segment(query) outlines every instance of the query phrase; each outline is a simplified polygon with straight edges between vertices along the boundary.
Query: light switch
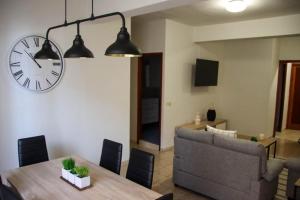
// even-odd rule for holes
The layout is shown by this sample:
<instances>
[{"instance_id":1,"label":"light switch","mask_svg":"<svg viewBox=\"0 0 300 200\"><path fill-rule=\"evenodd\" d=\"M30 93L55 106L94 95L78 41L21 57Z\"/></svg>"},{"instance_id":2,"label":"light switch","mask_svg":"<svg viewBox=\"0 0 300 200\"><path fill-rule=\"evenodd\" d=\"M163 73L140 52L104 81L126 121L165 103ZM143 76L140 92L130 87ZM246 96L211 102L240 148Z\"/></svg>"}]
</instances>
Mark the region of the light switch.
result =
<instances>
[{"instance_id":1,"label":"light switch","mask_svg":"<svg viewBox=\"0 0 300 200\"><path fill-rule=\"evenodd\" d=\"M170 107L172 106L172 102L168 101L167 103L166 101L166 105Z\"/></svg>"}]
</instances>

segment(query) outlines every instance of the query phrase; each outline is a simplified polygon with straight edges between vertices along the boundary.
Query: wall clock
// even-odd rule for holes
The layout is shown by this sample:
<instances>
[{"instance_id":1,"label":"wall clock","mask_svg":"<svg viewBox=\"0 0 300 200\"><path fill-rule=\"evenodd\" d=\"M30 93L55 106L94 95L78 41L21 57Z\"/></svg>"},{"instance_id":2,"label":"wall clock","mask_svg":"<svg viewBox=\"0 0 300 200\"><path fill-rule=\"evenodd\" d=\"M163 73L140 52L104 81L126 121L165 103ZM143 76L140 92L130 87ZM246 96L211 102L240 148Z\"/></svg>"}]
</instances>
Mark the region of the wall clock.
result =
<instances>
[{"instance_id":1,"label":"wall clock","mask_svg":"<svg viewBox=\"0 0 300 200\"><path fill-rule=\"evenodd\" d=\"M64 71L64 67L63 58L61 53L58 48L54 43L50 41L53 49L59 56L60 60L35 60L34 55L40 50L45 38L40 36L33 35L25 37L18 41L13 47L10 53L9 62L9 66L11 74L16 82L24 88L36 92L41 92L48 91L53 88L58 84L62 77Z\"/></svg>"}]
</instances>

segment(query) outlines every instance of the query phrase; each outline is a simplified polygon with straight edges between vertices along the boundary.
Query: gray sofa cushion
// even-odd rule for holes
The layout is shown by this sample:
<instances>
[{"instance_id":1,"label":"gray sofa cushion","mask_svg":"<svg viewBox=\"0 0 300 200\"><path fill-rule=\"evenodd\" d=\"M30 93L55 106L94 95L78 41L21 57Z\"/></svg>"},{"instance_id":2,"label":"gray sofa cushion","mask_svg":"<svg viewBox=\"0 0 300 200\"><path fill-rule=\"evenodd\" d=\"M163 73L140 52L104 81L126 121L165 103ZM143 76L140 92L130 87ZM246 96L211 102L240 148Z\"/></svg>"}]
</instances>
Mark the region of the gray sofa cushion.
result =
<instances>
[{"instance_id":1,"label":"gray sofa cushion","mask_svg":"<svg viewBox=\"0 0 300 200\"><path fill-rule=\"evenodd\" d=\"M190 140L199 142L207 144L212 144L213 142L213 135L212 133L201 130L194 130L183 128L177 128L176 131L176 136L180 138L188 139Z\"/></svg>"},{"instance_id":2,"label":"gray sofa cushion","mask_svg":"<svg viewBox=\"0 0 300 200\"><path fill-rule=\"evenodd\" d=\"M282 171L284 166L284 162L281 161L276 159L272 159L274 160L269 160L267 163L267 170L265 174L263 175L264 179L270 182L272 181L279 176L280 172Z\"/></svg>"},{"instance_id":3,"label":"gray sofa cushion","mask_svg":"<svg viewBox=\"0 0 300 200\"><path fill-rule=\"evenodd\" d=\"M289 158L285 164L285 166L289 169L291 169L295 171L300 172L300 158L291 158L290 160Z\"/></svg>"},{"instance_id":4,"label":"gray sofa cushion","mask_svg":"<svg viewBox=\"0 0 300 200\"><path fill-rule=\"evenodd\" d=\"M259 143L241 139L234 139L229 137L217 135L214 135L214 137L213 142L215 146L221 147L226 149L243 153L252 155L256 155L260 157L261 159L261 172L263 175L266 171L266 162L267 158L265 149L263 145L259 144Z\"/></svg>"}]
</instances>

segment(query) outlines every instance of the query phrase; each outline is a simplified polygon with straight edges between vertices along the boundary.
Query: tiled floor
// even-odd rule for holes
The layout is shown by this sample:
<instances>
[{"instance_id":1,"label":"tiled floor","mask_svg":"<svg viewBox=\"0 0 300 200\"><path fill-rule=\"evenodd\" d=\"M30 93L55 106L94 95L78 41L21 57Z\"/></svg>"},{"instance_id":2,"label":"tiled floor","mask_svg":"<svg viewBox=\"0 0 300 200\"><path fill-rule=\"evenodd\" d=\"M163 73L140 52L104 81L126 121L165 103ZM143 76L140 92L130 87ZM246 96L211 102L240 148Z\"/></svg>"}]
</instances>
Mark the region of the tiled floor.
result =
<instances>
[{"instance_id":1,"label":"tiled floor","mask_svg":"<svg viewBox=\"0 0 300 200\"><path fill-rule=\"evenodd\" d=\"M139 148L152 153L155 155L155 168L153 184L153 190L154 190L162 194L165 194L173 191L175 200L205 200L210 198L202 196L193 192L184 189L179 187L175 187L172 182L173 158L173 149L166 151L161 152L138 147ZM284 137L279 137L277 148L277 156L282 158L293 157L300 157L300 145L295 140L293 141L288 135L284 135ZM124 177L126 170L126 164L122 168L122 174ZM286 181L286 178L281 178L280 181ZM285 187L286 182L285 184L281 184L281 187ZM287 172L282 173L286 176ZM133 147L137 147L137 145L132 145ZM283 199L281 198L275 198L278 199Z\"/></svg>"}]
</instances>

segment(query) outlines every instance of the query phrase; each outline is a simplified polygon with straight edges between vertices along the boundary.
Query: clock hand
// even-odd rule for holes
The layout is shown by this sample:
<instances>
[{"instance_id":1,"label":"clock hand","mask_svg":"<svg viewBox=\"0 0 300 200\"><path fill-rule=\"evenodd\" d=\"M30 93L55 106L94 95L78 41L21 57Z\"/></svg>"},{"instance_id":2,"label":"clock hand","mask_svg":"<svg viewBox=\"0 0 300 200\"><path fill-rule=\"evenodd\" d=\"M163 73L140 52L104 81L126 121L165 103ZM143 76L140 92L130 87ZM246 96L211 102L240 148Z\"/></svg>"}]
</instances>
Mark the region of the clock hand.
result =
<instances>
[{"instance_id":1,"label":"clock hand","mask_svg":"<svg viewBox=\"0 0 300 200\"><path fill-rule=\"evenodd\" d=\"M24 50L27 55L37 64L39 68L42 68L40 64L34 59L32 55L31 55L25 50Z\"/></svg>"}]
</instances>

